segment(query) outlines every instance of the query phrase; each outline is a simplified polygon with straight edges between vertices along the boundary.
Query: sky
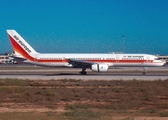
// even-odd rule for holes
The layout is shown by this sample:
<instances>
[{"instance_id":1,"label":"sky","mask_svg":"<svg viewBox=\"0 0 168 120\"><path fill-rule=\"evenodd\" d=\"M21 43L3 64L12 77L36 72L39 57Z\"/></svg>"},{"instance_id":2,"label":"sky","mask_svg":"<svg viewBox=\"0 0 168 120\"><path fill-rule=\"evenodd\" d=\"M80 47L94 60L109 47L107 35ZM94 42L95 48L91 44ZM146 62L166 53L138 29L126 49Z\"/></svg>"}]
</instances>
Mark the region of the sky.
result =
<instances>
[{"instance_id":1,"label":"sky","mask_svg":"<svg viewBox=\"0 0 168 120\"><path fill-rule=\"evenodd\" d=\"M0 44L1 46L0 53L4 53L8 52L13 51L12 47L6 32L7 29L15 29L37 52L44 53L106 53L113 52L136 53L158 54L163 55L168 55L168 0L4 0L0 0Z\"/></svg>"}]
</instances>

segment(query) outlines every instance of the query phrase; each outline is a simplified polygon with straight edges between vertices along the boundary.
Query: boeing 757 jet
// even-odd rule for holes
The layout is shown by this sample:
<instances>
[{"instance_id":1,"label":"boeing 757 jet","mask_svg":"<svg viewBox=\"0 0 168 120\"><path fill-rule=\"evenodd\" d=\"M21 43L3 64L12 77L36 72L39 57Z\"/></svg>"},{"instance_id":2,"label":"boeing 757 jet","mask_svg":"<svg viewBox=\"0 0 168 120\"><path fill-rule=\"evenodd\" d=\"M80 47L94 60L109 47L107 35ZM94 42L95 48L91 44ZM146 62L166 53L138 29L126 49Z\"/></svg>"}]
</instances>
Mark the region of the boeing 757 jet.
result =
<instances>
[{"instance_id":1,"label":"boeing 757 jet","mask_svg":"<svg viewBox=\"0 0 168 120\"><path fill-rule=\"evenodd\" d=\"M74 54L68 53L64 54L60 53L40 53L35 51L15 30L7 30L8 35L9 37L15 53L14 57L19 59L23 59L23 62L36 65L43 66L63 67L81 68L83 70L79 73L83 75L87 74L86 71L87 67L93 71L98 72L107 72L110 67L145 67L143 68L150 67L162 66L166 63L165 62L160 60L156 56L147 54ZM146 71L144 68L144 72Z\"/></svg>"}]
</instances>

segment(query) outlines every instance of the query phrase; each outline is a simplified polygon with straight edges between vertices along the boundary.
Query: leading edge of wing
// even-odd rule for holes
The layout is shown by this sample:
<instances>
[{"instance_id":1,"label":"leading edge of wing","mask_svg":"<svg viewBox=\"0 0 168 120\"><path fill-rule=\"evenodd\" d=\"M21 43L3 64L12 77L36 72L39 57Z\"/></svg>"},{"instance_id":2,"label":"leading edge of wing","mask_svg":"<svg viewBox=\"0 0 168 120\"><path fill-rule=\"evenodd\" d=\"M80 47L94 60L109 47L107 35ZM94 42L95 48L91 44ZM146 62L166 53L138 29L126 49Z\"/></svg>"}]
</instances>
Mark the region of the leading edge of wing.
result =
<instances>
[{"instance_id":1,"label":"leading edge of wing","mask_svg":"<svg viewBox=\"0 0 168 120\"><path fill-rule=\"evenodd\" d=\"M21 62L25 61L27 59L24 58L13 56L8 57L14 60L14 61Z\"/></svg>"},{"instance_id":2,"label":"leading edge of wing","mask_svg":"<svg viewBox=\"0 0 168 120\"><path fill-rule=\"evenodd\" d=\"M68 63L73 65L74 67L77 66L86 66L87 67L92 65L96 63L94 62L92 62L83 60L69 59L68 58Z\"/></svg>"}]
</instances>

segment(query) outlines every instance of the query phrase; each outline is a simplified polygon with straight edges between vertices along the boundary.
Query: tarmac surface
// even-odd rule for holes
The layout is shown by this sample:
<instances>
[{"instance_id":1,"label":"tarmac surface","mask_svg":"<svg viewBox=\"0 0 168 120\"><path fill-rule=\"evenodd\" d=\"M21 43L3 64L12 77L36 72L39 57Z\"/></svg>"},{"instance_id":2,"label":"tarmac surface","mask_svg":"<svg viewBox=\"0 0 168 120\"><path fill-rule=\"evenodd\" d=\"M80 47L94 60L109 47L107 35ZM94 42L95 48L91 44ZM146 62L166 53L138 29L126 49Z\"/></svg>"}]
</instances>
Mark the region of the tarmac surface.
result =
<instances>
[{"instance_id":1,"label":"tarmac surface","mask_svg":"<svg viewBox=\"0 0 168 120\"><path fill-rule=\"evenodd\" d=\"M125 67L113 68L109 69L109 71L105 73L101 73L93 72L92 71L88 69L87 72L89 74L85 75L81 75L78 73L82 70L81 69L65 68L56 68L42 67L26 65L0 65L0 79L18 79L41 80L52 80L67 79L86 80L164 80L168 79L168 65L161 67L148 67L146 75L142 75L143 69L142 67Z\"/></svg>"}]
</instances>

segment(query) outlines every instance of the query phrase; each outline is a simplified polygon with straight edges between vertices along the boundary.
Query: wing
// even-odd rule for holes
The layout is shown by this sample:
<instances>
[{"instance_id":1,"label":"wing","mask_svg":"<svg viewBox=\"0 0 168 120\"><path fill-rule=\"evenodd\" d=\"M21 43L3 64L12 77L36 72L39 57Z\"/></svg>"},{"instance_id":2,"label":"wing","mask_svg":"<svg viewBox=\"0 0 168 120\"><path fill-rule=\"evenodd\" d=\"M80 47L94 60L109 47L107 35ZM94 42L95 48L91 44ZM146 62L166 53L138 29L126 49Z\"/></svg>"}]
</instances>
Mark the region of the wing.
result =
<instances>
[{"instance_id":1,"label":"wing","mask_svg":"<svg viewBox=\"0 0 168 120\"><path fill-rule=\"evenodd\" d=\"M96 63L93 62L82 60L68 59L68 62L70 65L71 63L74 68L79 68L86 67L87 68Z\"/></svg>"}]
</instances>

